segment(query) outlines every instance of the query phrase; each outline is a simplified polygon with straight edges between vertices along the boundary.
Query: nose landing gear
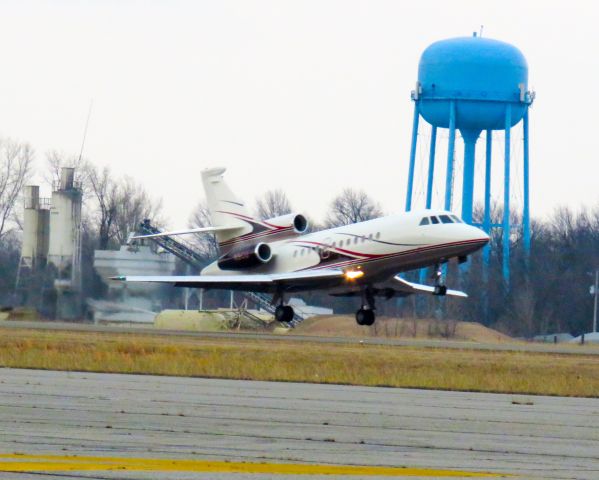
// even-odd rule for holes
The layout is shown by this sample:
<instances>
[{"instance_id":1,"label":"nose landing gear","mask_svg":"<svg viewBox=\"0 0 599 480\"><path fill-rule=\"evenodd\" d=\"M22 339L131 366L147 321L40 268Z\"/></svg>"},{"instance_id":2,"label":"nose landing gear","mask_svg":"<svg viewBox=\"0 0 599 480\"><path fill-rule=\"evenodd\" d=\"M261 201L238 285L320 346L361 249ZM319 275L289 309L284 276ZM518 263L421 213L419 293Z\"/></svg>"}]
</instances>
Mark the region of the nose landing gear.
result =
<instances>
[{"instance_id":1,"label":"nose landing gear","mask_svg":"<svg viewBox=\"0 0 599 480\"><path fill-rule=\"evenodd\" d=\"M442 274L442 270L440 264L436 264L432 277L434 280L434 290L433 294L437 296L445 296L447 292L447 288L444 284Z\"/></svg>"}]
</instances>

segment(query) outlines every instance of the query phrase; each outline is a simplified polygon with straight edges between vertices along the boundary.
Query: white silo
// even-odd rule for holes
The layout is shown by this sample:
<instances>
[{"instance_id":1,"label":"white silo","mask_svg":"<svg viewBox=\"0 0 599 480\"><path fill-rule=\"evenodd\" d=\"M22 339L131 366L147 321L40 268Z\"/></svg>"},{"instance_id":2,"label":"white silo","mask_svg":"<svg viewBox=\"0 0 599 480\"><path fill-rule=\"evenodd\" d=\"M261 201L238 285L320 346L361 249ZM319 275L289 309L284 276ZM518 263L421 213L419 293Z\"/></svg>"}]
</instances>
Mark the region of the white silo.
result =
<instances>
[{"instance_id":1,"label":"white silo","mask_svg":"<svg viewBox=\"0 0 599 480\"><path fill-rule=\"evenodd\" d=\"M21 305L40 306L44 270L47 260L49 241L49 199L39 197L39 185L24 186L23 193L24 201L23 224L23 236L20 259L15 287L16 299Z\"/></svg>"},{"instance_id":2,"label":"white silo","mask_svg":"<svg viewBox=\"0 0 599 480\"><path fill-rule=\"evenodd\" d=\"M33 271L45 266L48 252L49 240L49 206L48 199L40 199L39 192L39 186L32 185L24 187L24 206L23 229L23 237L21 255L21 268L26 267Z\"/></svg>"},{"instance_id":3,"label":"white silo","mask_svg":"<svg viewBox=\"0 0 599 480\"><path fill-rule=\"evenodd\" d=\"M81 281L81 220L82 192L74 177L75 172L74 168L61 168L60 181L53 188L50 212L50 229L48 255L48 264L53 265L56 271L54 286L58 293L57 315L62 318L73 318L78 316L80 311L80 301L79 296Z\"/></svg>"}]
</instances>

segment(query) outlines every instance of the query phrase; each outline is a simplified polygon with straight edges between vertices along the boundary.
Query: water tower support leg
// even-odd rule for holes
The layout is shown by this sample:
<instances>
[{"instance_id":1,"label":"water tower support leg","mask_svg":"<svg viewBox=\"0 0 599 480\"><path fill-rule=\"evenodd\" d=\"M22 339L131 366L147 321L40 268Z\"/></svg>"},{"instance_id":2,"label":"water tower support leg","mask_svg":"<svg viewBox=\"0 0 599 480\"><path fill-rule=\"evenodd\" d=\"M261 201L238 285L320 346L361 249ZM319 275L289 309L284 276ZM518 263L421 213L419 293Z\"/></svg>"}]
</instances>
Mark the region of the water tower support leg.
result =
<instances>
[{"instance_id":1,"label":"water tower support leg","mask_svg":"<svg viewBox=\"0 0 599 480\"><path fill-rule=\"evenodd\" d=\"M409 167L408 182L406 200L406 211L411 211L412 195L413 185L414 179L415 159L416 155L417 141L419 121L419 111L418 104L416 101L414 104L414 110L413 125Z\"/></svg>"},{"instance_id":2,"label":"water tower support leg","mask_svg":"<svg viewBox=\"0 0 599 480\"><path fill-rule=\"evenodd\" d=\"M427 187L426 202L426 208L430 210L432 203L432 197L434 174L435 161L436 149L437 127L432 125L430 144L429 158L428 175ZM427 269L424 268L420 270L419 282L422 284L426 282Z\"/></svg>"},{"instance_id":3,"label":"water tower support leg","mask_svg":"<svg viewBox=\"0 0 599 480\"><path fill-rule=\"evenodd\" d=\"M491 229L491 182L492 160L492 130L488 129L486 132L486 147L485 170L484 210L483 217L483 229L489 236ZM489 321L489 293L488 289L489 279L489 272L490 256L491 246L488 244L483 247L482 257L483 261L482 270L482 276L484 284L483 297L483 303L485 322L487 325Z\"/></svg>"},{"instance_id":4,"label":"water tower support leg","mask_svg":"<svg viewBox=\"0 0 599 480\"><path fill-rule=\"evenodd\" d=\"M524 202L523 211L523 238L525 258L528 265L531 244L530 231L530 221L529 198L529 133L528 112L528 108L527 108L523 118L523 165L524 187L523 197Z\"/></svg>"},{"instance_id":5,"label":"water tower support leg","mask_svg":"<svg viewBox=\"0 0 599 480\"><path fill-rule=\"evenodd\" d=\"M475 154L476 143L480 132L468 130L462 130L462 134L464 141L464 164L463 175L462 198L462 218L466 223L471 224L473 220L472 216L473 206L474 182Z\"/></svg>"},{"instance_id":6,"label":"water tower support leg","mask_svg":"<svg viewBox=\"0 0 599 480\"><path fill-rule=\"evenodd\" d=\"M491 179L492 157L492 130L486 130L486 150L485 173L484 207L483 230L488 234L490 234L491 226L491 215L490 211L491 207ZM490 256L490 246L486 245L483 250L483 259L484 267L483 274L486 281L487 272L487 268L489 264Z\"/></svg>"},{"instance_id":7,"label":"water tower support leg","mask_svg":"<svg viewBox=\"0 0 599 480\"><path fill-rule=\"evenodd\" d=\"M455 148L455 126L456 122L455 101L450 101L449 133L447 167L445 198L445 204L444 206L445 210L450 210L451 207L453 176L454 152Z\"/></svg>"},{"instance_id":8,"label":"water tower support leg","mask_svg":"<svg viewBox=\"0 0 599 480\"><path fill-rule=\"evenodd\" d=\"M428 176L427 187L426 206L427 210L431 208L434 173L435 160L436 146L437 128L436 126L432 126L430 145Z\"/></svg>"},{"instance_id":9,"label":"water tower support leg","mask_svg":"<svg viewBox=\"0 0 599 480\"><path fill-rule=\"evenodd\" d=\"M506 287L509 287L510 277L510 150L511 138L510 134L511 124L511 105L507 103L505 117L505 143L504 164L504 201L503 224L503 276Z\"/></svg>"}]
</instances>

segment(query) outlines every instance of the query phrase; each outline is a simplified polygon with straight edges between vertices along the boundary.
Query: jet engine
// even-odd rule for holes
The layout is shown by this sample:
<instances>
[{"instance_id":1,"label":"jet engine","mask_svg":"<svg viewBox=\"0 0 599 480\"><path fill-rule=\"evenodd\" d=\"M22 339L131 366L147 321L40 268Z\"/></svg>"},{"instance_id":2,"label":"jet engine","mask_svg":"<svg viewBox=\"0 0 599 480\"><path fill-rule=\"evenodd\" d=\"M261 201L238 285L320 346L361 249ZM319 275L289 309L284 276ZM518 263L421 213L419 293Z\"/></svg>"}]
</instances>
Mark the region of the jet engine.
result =
<instances>
[{"instance_id":1,"label":"jet engine","mask_svg":"<svg viewBox=\"0 0 599 480\"><path fill-rule=\"evenodd\" d=\"M259 243L258 244L235 250L229 252L218 259L217 264L221 270L240 270L255 267L269 262L273 256L271 248L267 243Z\"/></svg>"},{"instance_id":2,"label":"jet engine","mask_svg":"<svg viewBox=\"0 0 599 480\"><path fill-rule=\"evenodd\" d=\"M279 227L293 227L294 232L297 234L302 234L306 232L308 228L308 221L304 215L300 214L291 213L291 214L282 215L277 217L266 219L264 222L271 225Z\"/></svg>"}]
</instances>

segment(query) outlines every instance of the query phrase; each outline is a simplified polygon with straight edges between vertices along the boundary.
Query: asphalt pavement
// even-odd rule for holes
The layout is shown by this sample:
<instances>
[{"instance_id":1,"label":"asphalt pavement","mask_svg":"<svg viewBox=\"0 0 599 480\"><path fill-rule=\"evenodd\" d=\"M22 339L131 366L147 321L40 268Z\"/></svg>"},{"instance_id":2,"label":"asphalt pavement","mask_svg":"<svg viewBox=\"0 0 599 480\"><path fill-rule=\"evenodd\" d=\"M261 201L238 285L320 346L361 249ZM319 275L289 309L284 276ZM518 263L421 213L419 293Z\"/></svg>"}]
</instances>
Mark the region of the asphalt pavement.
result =
<instances>
[{"instance_id":1,"label":"asphalt pavement","mask_svg":"<svg viewBox=\"0 0 599 480\"><path fill-rule=\"evenodd\" d=\"M9 369L0 370L0 480L49 478L102 479L285 479L410 477L415 478L482 478L515 475L521 478L599 478L599 399L589 399L287 383Z\"/></svg>"}]
</instances>

